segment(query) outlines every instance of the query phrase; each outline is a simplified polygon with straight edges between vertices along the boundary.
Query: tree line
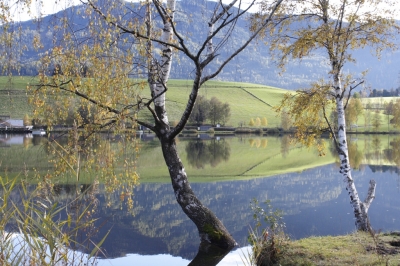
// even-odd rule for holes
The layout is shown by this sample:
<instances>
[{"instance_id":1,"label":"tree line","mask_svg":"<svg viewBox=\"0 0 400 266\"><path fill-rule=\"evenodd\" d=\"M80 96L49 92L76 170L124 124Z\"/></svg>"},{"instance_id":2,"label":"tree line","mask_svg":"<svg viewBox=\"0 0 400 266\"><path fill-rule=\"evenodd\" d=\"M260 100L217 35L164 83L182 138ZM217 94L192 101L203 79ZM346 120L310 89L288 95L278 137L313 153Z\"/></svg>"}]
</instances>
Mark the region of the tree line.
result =
<instances>
[{"instance_id":1,"label":"tree line","mask_svg":"<svg viewBox=\"0 0 400 266\"><path fill-rule=\"evenodd\" d=\"M370 92L369 97L396 97L400 96L400 87L396 89L386 90L387 89L380 90L374 89Z\"/></svg>"}]
</instances>

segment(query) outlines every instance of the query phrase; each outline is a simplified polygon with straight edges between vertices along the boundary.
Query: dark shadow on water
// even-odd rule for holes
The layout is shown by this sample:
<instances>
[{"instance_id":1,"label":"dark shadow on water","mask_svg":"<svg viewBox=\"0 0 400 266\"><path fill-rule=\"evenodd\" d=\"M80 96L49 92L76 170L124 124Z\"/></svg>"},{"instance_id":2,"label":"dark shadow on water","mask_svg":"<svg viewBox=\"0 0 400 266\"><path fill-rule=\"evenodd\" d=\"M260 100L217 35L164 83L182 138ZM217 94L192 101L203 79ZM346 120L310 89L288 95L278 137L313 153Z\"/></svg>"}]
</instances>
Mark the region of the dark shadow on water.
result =
<instances>
[{"instance_id":1,"label":"dark shadow on water","mask_svg":"<svg viewBox=\"0 0 400 266\"><path fill-rule=\"evenodd\" d=\"M196 256L188 265L191 266L205 266L203 265L212 266L216 265L231 251L229 250L225 250L215 246L208 243L203 242L201 243L200 243L198 252Z\"/></svg>"}]
</instances>

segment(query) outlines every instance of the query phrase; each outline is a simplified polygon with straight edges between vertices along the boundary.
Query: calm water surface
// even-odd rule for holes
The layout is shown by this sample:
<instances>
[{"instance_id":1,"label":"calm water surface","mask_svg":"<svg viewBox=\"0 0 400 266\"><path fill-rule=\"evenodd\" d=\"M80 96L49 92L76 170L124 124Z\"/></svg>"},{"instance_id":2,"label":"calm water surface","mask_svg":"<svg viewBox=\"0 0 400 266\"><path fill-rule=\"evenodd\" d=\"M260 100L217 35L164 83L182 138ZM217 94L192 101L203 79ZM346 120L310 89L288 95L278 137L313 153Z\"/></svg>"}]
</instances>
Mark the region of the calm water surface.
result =
<instances>
[{"instance_id":1,"label":"calm water surface","mask_svg":"<svg viewBox=\"0 0 400 266\"><path fill-rule=\"evenodd\" d=\"M187 166L187 170L193 189L203 203L212 209L222 221L242 248L247 246L248 227L254 224L249 206L252 199L260 201L270 200L274 208L283 210L286 232L294 239L315 235L321 236L345 234L355 230L353 215L343 180L339 173L334 157L322 159L316 155L307 159L312 166L315 161L324 160L319 166L299 172L284 173L286 169L304 162L297 162L306 151L287 147L283 138L273 137L263 138L253 137L201 141L181 139L179 143L182 159ZM98 203L95 218L100 218L98 223L100 231L98 237L94 242L99 241L110 228L111 232L102 246L107 259L99 260L102 265L186 265L197 253L199 242L196 227L183 213L177 204L163 164L155 164L152 170L147 164L150 157L159 162L160 152L154 152L159 149L155 141L146 141L139 162L139 174L142 165L141 183L134 189L132 210L122 202L118 190L111 195L106 193L104 185L100 183L96 196ZM377 230L389 231L400 230L400 184L399 169L395 162L395 140L382 137L378 140L367 137L359 137L353 140L353 144L357 146L352 153L357 159L352 163L358 168L352 171L359 194L364 200L371 177L377 181L376 197L370 208L369 213L372 226ZM27 140L22 136L2 137L2 147L0 151L3 155L23 154ZM241 259L242 251L237 250L230 253L219 265L242 265ZM61 185L60 199L67 197L76 185ZM33 147L40 147L43 139L35 139ZM275 169L273 173L267 172L263 173L264 169ZM39 162L44 168L48 167L47 162ZM42 147L35 152L44 152ZM8 169L13 167L10 160ZM273 174L280 170L282 174ZM16 149L20 144L21 150ZM286 165L280 163L286 161Z\"/></svg>"}]
</instances>

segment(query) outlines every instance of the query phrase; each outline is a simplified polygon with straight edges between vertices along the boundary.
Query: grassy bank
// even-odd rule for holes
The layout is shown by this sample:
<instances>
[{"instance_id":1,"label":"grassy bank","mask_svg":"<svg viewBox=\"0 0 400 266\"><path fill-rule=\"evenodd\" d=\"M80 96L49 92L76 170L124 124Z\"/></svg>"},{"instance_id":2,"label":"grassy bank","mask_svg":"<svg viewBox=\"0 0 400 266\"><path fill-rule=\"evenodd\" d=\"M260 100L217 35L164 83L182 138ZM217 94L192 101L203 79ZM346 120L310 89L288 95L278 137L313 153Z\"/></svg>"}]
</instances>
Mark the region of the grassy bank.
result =
<instances>
[{"instance_id":1,"label":"grassy bank","mask_svg":"<svg viewBox=\"0 0 400 266\"><path fill-rule=\"evenodd\" d=\"M283 258L279 261L279 265L400 265L400 233L384 233L378 234L373 237L368 233L361 232L357 232L348 235L342 236L311 237L288 243Z\"/></svg>"}]
</instances>

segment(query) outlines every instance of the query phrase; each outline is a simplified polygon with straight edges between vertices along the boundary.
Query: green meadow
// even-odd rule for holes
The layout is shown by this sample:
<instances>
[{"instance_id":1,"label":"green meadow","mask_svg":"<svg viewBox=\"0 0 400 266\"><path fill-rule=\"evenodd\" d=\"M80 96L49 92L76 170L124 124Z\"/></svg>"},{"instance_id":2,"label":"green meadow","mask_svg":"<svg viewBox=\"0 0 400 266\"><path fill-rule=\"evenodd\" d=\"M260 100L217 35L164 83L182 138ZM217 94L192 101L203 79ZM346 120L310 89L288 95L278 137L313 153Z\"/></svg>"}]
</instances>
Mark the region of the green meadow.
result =
<instances>
[{"instance_id":1,"label":"green meadow","mask_svg":"<svg viewBox=\"0 0 400 266\"><path fill-rule=\"evenodd\" d=\"M214 81L209 81L203 85L199 93L209 99L216 96L220 101L230 103L231 117L226 126L236 127L243 125L248 125L251 119L267 117L268 122L268 127L279 127L281 123L280 118L272 108L278 105L282 99L284 94L291 91L281 89L262 85L246 83ZM0 77L0 100L2 103L0 106L0 115L10 115L14 119L22 119L25 114L32 115L33 108L28 104L28 96L26 89L28 84L34 84L35 79L31 77L3 77ZM392 117L384 114L383 110L374 106L382 106L386 102L397 99L396 97L388 97L386 98L379 97L375 98L362 98L362 102L364 107L370 104L375 108L369 110L365 109L363 114L359 115L357 122L357 127L348 128L349 131L368 132L397 132L400 130L387 123ZM192 84L190 80L170 80L168 84L167 99L167 109L171 123L173 124L177 122L183 111L192 88ZM375 114L377 111L380 125L377 129L373 128L371 121ZM139 115L141 119L151 119L150 114L147 110L143 110ZM148 99L150 97L149 90L140 91L141 96Z\"/></svg>"},{"instance_id":2,"label":"green meadow","mask_svg":"<svg viewBox=\"0 0 400 266\"><path fill-rule=\"evenodd\" d=\"M231 111L231 117L226 126L238 127L241 124L247 125L251 119L267 117L269 127L278 127L280 124L280 119L271 107L278 105L284 94L289 91L272 87L247 83L228 82L208 81L201 89L199 94L209 99L216 97L222 102L229 102ZM192 83L188 80L169 80L167 95L167 110L169 114L169 120L174 123L178 121L183 111L191 90ZM143 95L149 97L148 91L144 90Z\"/></svg>"},{"instance_id":3,"label":"green meadow","mask_svg":"<svg viewBox=\"0 0 400 266\"><path fill-rule=\"evenodd\" d=\"M31 116L33 109L28 103L27 85L32 81L32 77L16 77L0 76L0 115L10 115L12 119L22 119L26 113Z\"/></svg>"},{"instance_id":4,"label":"green meadow","mask_svg":"<svg viewBox=\"0 0 400 266\"><path fill-rule=\"evenodd\" d=\"M261 85L245 83L228 82L208 81L201 89L200 94L208 98L217 97L220 101L229 103L231 110L231 117L228 123L229 126L237 127L239 123L248 124L251 118L266 117L268 121L268 125L272 127L276 127L280 125L280 120L270 106L277 105L287 91L280 89ZM11 78L2 76L0 79L0 101L3 103L0 108L0 114L10 115L14 119L22 119L25 114L32 115L32 107L28 105L28 96L26 92L27 85L34 83L32 77L15 77ZM184 109L191 90L191 81L187 80L170 80L167 95L167 108L171 122L178 121ZM149 98L149 94L148 90L144 90L140 93L143 98ZM141 115L146 119L150 117L150 113L144 110Z\"/></svg>"}]
</instances>

